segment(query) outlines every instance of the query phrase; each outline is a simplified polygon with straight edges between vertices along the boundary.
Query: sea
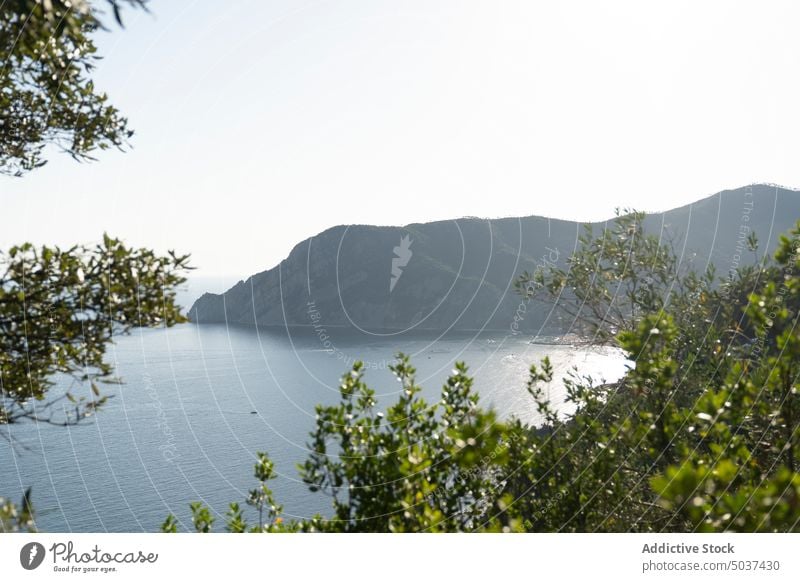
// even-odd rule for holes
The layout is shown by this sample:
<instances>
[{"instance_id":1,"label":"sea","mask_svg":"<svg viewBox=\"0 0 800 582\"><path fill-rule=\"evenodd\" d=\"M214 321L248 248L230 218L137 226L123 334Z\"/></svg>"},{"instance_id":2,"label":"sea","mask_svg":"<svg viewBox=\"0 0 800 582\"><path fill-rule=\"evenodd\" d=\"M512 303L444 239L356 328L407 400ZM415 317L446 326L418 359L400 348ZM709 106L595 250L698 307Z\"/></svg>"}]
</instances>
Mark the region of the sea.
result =
<instances>
[{"instance_id":1,"label":"sea","mask_svg":"<svg viewBox=\"0 0 800 582\"><path fill-rule=\"evenodd\" d=\"M555 369L555 379L547 388L550 398L565 416L572 410L564 401L563 378L576 368L600 382L618 380L630 364L621 352L606 348L580 348L543 338L494 331L437 333L430 331L364 333L346 329L284 328L258 328L187 323L167 329L142 329L117 337L107 353L122 383L101 386L102 393L111 397L98 413L77 426L59 427L38 423L21 423L1 428L11 440L0 445L0 494L17 502L30 486L39 530L53 532L156 532L168 514L175 514L181 529L192 529L189 502L199 501L209 505L221 531L229 502L237 501L242 507L249 490L254 488L253 465L257 451L267 452L276 464L278 477L270 484L288 519L331 514L331 499L320 492L312 493L298 476L297 465L306 458L317 404L333 404L339 399L339 381L357 359L364 362L366 382L378 393L379 407L386 407L398 397L399 385L388 368L400 351L411 357L424 398L432 404L439 399L442 386L458 360L467 363L483 406L493 407L503 419L515 416L534 424L538 421L534 403L525 386L529 367L549 355ZM90 388L60 378L52 394L69 390L76 396L90 396Z\"/></svg>"}]
</instances>

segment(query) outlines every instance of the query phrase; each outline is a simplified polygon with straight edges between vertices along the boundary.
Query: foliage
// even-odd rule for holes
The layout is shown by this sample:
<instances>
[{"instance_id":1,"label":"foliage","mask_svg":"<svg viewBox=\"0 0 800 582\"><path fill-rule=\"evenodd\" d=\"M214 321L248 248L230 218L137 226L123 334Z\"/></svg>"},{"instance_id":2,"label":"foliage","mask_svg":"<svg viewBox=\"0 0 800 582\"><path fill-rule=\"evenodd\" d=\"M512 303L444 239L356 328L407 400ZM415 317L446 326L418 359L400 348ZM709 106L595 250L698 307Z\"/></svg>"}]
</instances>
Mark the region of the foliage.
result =
<instances>
[{"instance_id":1,"label":"foliage","mask_svg":"<svg viewBox=\"0 0 800 582\"><path fill-rule=\"evenodd\" d=\"M29 487L24 494L22 500L19 506L0 496L0 532L4 533L19 532L36 533L33 508L31 502L31 490Z\"/></svg>"},{"instance_id":2,"label":"foliage","mask_svg":"<svg viewBox=\"0 0 800 582\"><path fill-rule=\"evenodd\" d=\"M92 247L74 247L66 250L45 246L38 248L30 244L13 247L6 253L0 253L0 425L29 420L62 425L75 423L95 412L105 402L97 383L115 381L111 364L105 360L105 352L114 335L124 334L135 326L169 326L186 320L175 302L175 287L185 281L182 272L187 268L188 256L179 256L172 252L160 257L150 250L128 248L118 239L104 236L102 243ZM81 391L86 385L90 389L80 394L68 390L56 398L46 399L56 375L72 378Z\"/></svg>"},{"instance_id":3,"label":"foliage","mask_svg":"<svg viewBox=\"0 0 800 582\"><path fill-rule=\"evenodd\" d=\"M309 448L312 452L301 470L301 476L311 489L331 496L335 516L327 521L318 516L302 522L283 522L279 517L281 508L275 504L265 482L274 475L271 462L260 452L255 474L261 485L249 495L248 503L255 505L261 501L268 510L268 522L250 531L356 531L365 532L446 531L472 529L488 511L500 509L500 499L490 507L486 505L491 492L499 488L496 468L505 460L507 443L501 439L504 424L498 423L493 413L479 409L477 395L471 391L472 380L463 364L459 364L442 389L441 401L430 405L420 396L414 369L402 353L392 369L401 386L399 400L384 413L378 411L375 393L363 382L363 366L359 361L341 381L339 405L317 407L317 424ZM231 504L227 522L229 531L243 531L247 529L236 504Z\"/></svg>"},{"instance_id":4,"label":"foliage","mask_svg":"<svg viewBox=\"0 0 800 582\"><path fill-rule=\"evenodd\" d=\"M582 321L594 340L619 346L634 363L617 383L598 385L575 369L565 380L566 398L576 409L568 416L557 413L543 386L554 379L549 359L531 368L527 387L541 422L533 428L515 419L499 422L491 411L480 407L465 365L459 364L443 388L440 402L430 405L421 398L409 360L401 354L393 370L402 387L398 401L381 414L359 362L342 380L338 405L318 407L308 460L299 469L309 488L332 497L332 516L277 524L272 513L266 527L248 527L239 506L232 503L227 519L228 531L570 531L575 532L800 531L799 412L800 338L797 327L800 310L800 225L783 238L773 261L741 268L726 280L716 280L713 274L678 273L673 251L641 231L641 213L621 217L615 227L596 236L587 233L566 271L553 268L532 288L523 276L520 289L564 298L564 310ZM264 482L273 472L256 472L262 487L255 492L277 508ZM208 508L192 505L194 516Z\"/></svg>"},{"instance_id":5,"label":"foliage","mask_svg":"<svg viewBox=\"0 0 800 582\"><path fill-rule=\"evenodd\" d=\"M800 453L798 377L800 373L800 336L797 329L800 301L800 225L783 238L775 256L777 267L769 272L762 287L750 295L745 314L754 332L747 358L728 364L726 381L720 386L711 388L697 400L696 431L702 438L696 446L684 453L682 461L671 466L664 473L653 478L652 483L662 505L675 513L674 518L699 531L733 530L738 531L800 531L800 476L797 472Z\"/></svg>"},{"instance_id":6,"label":"foliage","mask_svg":"<svg viewBox=\"0 0 800 582\"><path fill-rule=\"evenodd\" d=\"M93 150L124 146L132 134L127 125L127 120L109 103L106 94L97 90L90 75L99 58L91 38L93 32L102 27L103 9L87 0L11 0L4 3L0 15L0 97L0 174L19 176L45 163L44 146L52 145L79 160L90 160ZM103 3L121 25L124 6L144 8L145 0L108 0Z\"/></svg>"},{"instance_id":7,"label":"foliage","mask_svg":"<svg viewBox=\"0 0 800 582\"><path fill-rule=\"evenodd\" d=\"M93 415L109 398L100 391L100 383L118 383L111 363L106 360L106 350L114 337L141 326L170 326L186 320L176 302L176 287L185 281L183 274L188 267L188 257L170 252L164 257L150 250L129 248L118 239L104 236L102 242L92 247L78 246L68 249L24 244L0 253L0 425L29 421L65 426L77 423ZM27 493L21 508L0 497L0 531L33 530L33 513ZM11 431L1 431L1 435L11 442Z\"/></svg>"},{"instance_id":8,"label":"foliage","mask_svg":"<svg viewBox=\"0 0 800 582\"><path fill-rule=\"evenodd\" d=\"M105 352L114 335L127 332L134 326L172 325L185 320L175 302L175 287L183 282L189 256L159 256L146 249L128 249L120 241L107 236L95 248L75 247L67 250L23 244L0 254L0 426L26 420L62 425L74 424L94 414L106 401L97 384L115 381L111 365L105 359ZM145 8L146 0L106 0L100 3L87 0L9 0L0 9L0 163L0 174L19 176L45 164L45 148L52 145L79 160L91 160L93 151L124 146L132 135L126 121L95 87L90 75L98 59L91 37L102 25L107 11L121 27L124 8ZM20 506L0 496L0 531L31 531L35 529L29 488ZM49 393L57 376L72 377L73 387L54 397ZM74 392L87 386L90 391ZM10 440L8 430L1 433Z\"/></svg>"},{"instance_id":9,"label":"foliage","mask_svg":"<svg viewBox=\"0 0 800 582\"><path fill-rule=\"evenodd\" d=\"M592 225L586 225L579 239L579 247L568 259L565 268L550 264L532 274L525 271L515 282L516 290L527 298L554 302L574 326L594 341L604 343L612 341L618 332L632 330L642 315L663 309L668 302L670 288L688 285L689 273L680 273L677 268L679 261L671 246L661 244L659 238L645 232L642 225L644 214L636 212L620 215L611 225L596 235Z\"/></svg>"}]
</instances>

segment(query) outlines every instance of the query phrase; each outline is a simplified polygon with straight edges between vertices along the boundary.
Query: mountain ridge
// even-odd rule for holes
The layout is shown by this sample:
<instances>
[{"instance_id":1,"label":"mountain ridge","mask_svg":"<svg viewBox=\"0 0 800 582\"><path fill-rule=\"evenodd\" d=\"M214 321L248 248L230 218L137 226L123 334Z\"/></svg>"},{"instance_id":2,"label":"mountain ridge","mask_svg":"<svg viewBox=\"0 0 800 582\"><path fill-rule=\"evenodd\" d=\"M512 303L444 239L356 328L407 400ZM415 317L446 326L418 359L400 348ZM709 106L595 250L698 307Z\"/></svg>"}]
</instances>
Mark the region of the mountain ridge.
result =
<instances>
[{"instance_id":1,"label":"mountain ridge","mask_svg":"<svg viewBox=\"0 0 800 582\"><path fill-rule=\"evenodd\" d=\"M563 327L544 309L531 309L513 291L513 281L522 272L549 262L561 265L575 248L585 224L597 231L614 221L581 222L535 216L486 219L469 217L400 226L336 225L298 243L278 265L242 280L222 294L203 294L188 313L194 323L230 323L255 326L327 325L333 327L351 327L372 333L381 330L443 330L509 329L517 311L526 309L518 332L542 333ZM691 262L701 269L712 262L721 273L756 259L737 252L742 230L753 229L761 241L759 255L773 251L779 236L800 218L800 192L771 184L755 184L723 191L667 211L646 215L645 230L671 239L683 263ZM394 267L403 263L397 252L410 253L392 285ZM405 236L412 242L404 251L399 244Z\"/></svg>"}]
</instances>

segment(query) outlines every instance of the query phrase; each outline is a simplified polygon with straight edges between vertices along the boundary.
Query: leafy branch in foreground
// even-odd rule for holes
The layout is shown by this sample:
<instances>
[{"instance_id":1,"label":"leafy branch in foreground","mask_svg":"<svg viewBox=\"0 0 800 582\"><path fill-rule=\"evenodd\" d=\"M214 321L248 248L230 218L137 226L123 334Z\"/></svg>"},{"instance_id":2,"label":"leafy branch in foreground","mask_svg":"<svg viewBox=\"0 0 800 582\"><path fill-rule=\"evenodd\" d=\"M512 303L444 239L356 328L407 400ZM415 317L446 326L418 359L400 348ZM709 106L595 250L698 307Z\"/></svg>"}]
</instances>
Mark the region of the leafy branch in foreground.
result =
<instances>
[{"instance_id":1,"label":"leafy branch in foreground","mask_svg":"<svg viewBox=\"0 0 800 582\"><path fill-rule=\"evenodd\" d=\"M45 164L44 148L51 145L79 160L91 160L93 151L124 146L133 133L127 126L127 121L108 101L106 94L98 91L90 76L99 58L91 35L102 26L103 12L98 3L85 0L16 0L3 3L0 13L0 156L0 174L20 176ZM120 25L124 7L144 8L145 0L109 0L104 3Z\"/></svg>"},{"instance_id":2,"label":"leafy branch in foreground","mask_svg":"<svg viewBox=\"0 0 800 582\"><path fill-rule=\"evenodd\" d=\"M93 247L75 247L65 250L55 247L35 247L29 244L13 247L6 253L0 253L0 425L27 420L62 425L73 424L94 413L105 402L97 383L116 381L111 364L105 360L106 350L114 335L124 334L134 327L170 326L186 320L175 301L175 288L186 280L183 274L188 267L188 255L180 256L171 252L161 257L149 250L128 248L119 240L104 235L103 242ZM73 379L73 387L54 396L48 394L57 376Z\"/></svg>"},{"instance_id":3,"label":"leafy branch in foreground","mask_svg":"<svg viewBox=\"0 0 800 582\"><path fill-rule=\"evenodd\" d=\"M0 426L29 421L65 426L78 423L94 414L109 398L100 391L99 384L120 382L105 357L107 348L115 336L127 333L134 327L171 326L186 320L176 302L176 287L185 281L189 257L171 252L161 257L149 249L130 249L118 239L104 236L102 242L94 246L78 246L65 250L53 247L24 244L0 253ZM0 497L0 531L33 530L33 514L28 492L21 508ZM10 430L1 430L0 434L13 444Z\"/></svg>"},{"instance_id":4,"label":"leafy branch in foreground","mask_svg":"<svg viewBox=\"0 0 800 582\"><path fill-rule=\"evenodd\" d=\"M398 401L384 413L378 410L375 394L363 381L363 366L359 361L341 381L339 405L317 407L317 426L309 446L310 454L300 473L311 490L331 496L335 515L331 520L318 516L300 521L283 521L270 491L264 483L274 475L271 464L261 452L255 473L260 484L247 501L255 506L254 499L263 500L268 510L268 522L251 527L248 531L443 531L467 529L474 526L475 520L487 511L488 492L498 487L495 470L483 470L484 458L501 464L506 446L500 437L503 425L497 422L494 413L477 408L477 395L471 391L472 380L463 364L459 364L443 388L441 400L430 405L420 397L414 369L406 356L400 355L392 369L401 386ZM227 530L241 532L249 529L236 503L230 505ZM176 521L171 515L161 530L174 532ZM205 509L192 505L193 516Z\"/></svg>"}]
</instances>

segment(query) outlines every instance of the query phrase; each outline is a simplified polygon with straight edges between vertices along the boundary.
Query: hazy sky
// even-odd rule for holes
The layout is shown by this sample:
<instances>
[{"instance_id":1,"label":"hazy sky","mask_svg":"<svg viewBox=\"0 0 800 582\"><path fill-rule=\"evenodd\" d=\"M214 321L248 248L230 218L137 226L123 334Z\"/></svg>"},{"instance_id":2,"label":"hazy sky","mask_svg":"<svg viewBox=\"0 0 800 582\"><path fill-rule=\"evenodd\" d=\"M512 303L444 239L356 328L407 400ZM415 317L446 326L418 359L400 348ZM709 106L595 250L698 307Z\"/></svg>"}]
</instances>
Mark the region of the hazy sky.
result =
<instances>
[{"instance_id":1,"label":"hazy sky","mask_svg":"<svg viewBox=\"0 0 800 582\"><path fill-rule=\"evenodd\" d=\"M192 252L201 274L245 276L275 265L302 239L339 223L401 224L470 215L488 217L538 214L564 218L603 219L618 205L661 211L725 189L761 180L800 187L800 4L791 2L643 2L379 1L260 1L200 2L151 0L152 14L129 13L126 29L99 36L103 59L95 77L136 128L132 152L103 154L99 163L81 165L62 155L23 179L0 178L0 247L27 240L65 244L96 240L104 230L137 244Z\"/></svg>"}]
</instances>

